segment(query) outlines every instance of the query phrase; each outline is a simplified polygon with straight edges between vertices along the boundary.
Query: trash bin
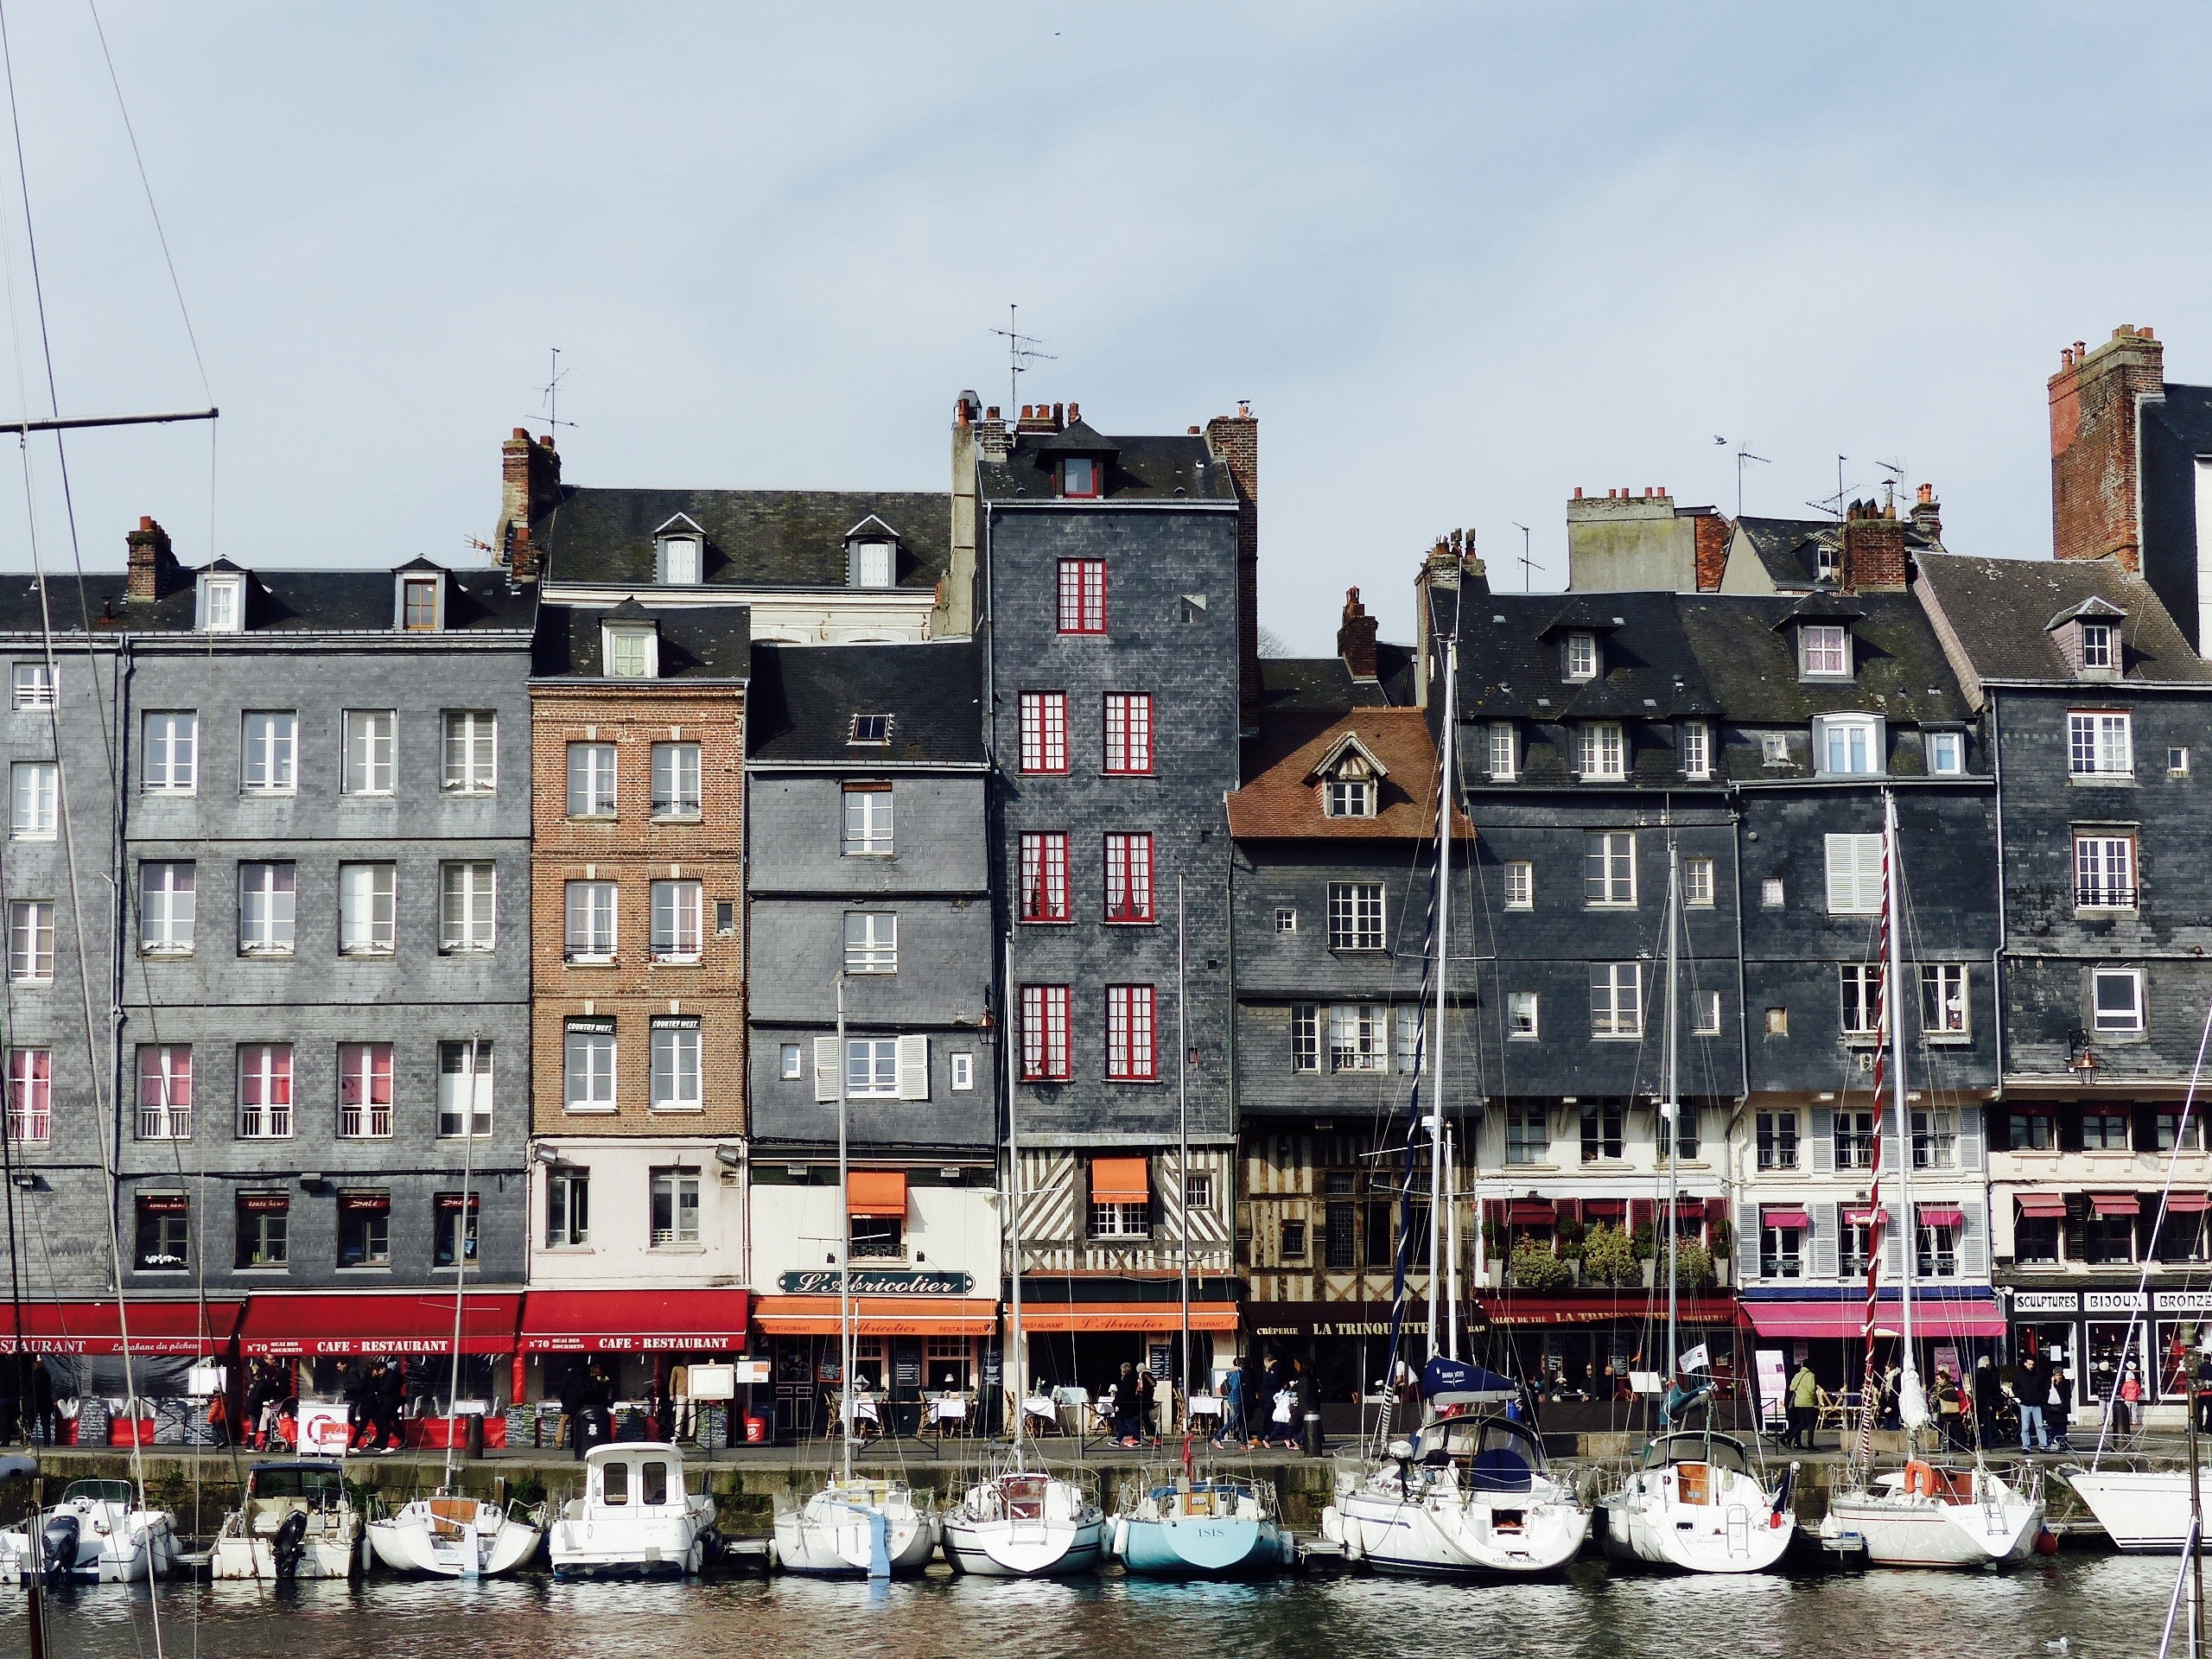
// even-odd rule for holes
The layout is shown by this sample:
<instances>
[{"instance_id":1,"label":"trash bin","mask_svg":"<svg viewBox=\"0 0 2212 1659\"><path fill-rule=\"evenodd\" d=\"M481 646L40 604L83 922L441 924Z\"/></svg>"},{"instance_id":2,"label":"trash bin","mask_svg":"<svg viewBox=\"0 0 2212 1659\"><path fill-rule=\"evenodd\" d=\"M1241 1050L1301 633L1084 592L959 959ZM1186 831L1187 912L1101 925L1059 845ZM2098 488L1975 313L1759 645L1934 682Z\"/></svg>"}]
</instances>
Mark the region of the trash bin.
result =
<instances>
[{"instance_id":1,"label":"trash bin","mask_svg":"<svg viewBox=\"0 0 2212 1659\"><path fill-rule=\"evenodd\" d=\"M1317 1412L1307 1412L1303 1418L1302 1449L1306 1455L1319 1456L1324 1453L1324 1444L1321 1414Z\"/></svg>"},{"instance_id":2,"label":"trash bin","mask_svg":"<svg viewBox=\"0 0 2212 1659\"><path fill-rule=\"evenodd\" d=\"M747 1445L763 1445L767 1440L767 1427L766 1419L760 1415L748 1414L744 1417L744 1440Z\"/></svg>"},{"instance_id":3,"label":"trash bin","mask_svg":"<svg viewBox=\"0 0 2212 1659\"><path fill-rule=\"evenodd\" d=\"M485 1416L480 1413L472 1413L460 1419L462 1434L462 1455L470 1459L481 1459L485 1455Z\"/></svg>"}]
</instances>

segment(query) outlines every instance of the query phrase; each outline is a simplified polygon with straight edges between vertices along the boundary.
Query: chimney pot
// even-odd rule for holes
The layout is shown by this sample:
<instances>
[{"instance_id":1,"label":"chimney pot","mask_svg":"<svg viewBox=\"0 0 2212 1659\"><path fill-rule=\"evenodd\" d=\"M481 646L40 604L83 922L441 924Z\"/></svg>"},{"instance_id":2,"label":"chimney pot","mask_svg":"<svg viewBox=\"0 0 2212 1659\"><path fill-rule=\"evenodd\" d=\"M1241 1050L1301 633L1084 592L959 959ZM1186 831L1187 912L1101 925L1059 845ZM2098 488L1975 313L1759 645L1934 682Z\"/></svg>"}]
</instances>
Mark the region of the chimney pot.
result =
<instances>
[{"instance_id":1,"label":"chimney pot","mask_svg":"<svg viewBox=\"0 0 2212 1659\"><path fill-rule=\"evenodd\" d=\"M1001 413L999 406L988 406L985 412L985 419L992 421L997 421L1001 419Z\"/></svg>"},{"instance_id":2,"label":"chimney pot","mask_svg":"<svg viewBox=\"0 0 2212 1659\"><path fill-rule=\"evenodd\" d=\"M150 531L155 526L155 521L150 516L142 515L139 521L139 527L142 531Z\"/></svg>"},{"instance_id":3,"label":"chimney pot","mask_svg":"<svg viewBox=\"0 0 2212 1659\"><path fill-rule=\"evenodd\" d=\"M182 574L174 556L169 537L151 516L142 516L139 529L126 535L127 556L126 599L133 602L154 602L175 589Z\"/></svg>"},{"instance_id":4,"label":"chimney pot","mask_svg":"<svg viewBox=\"0 0 2212 1659\"><path fill-rule=\"evenodd\" d=\"M1065 423L1064 409L1062 404L1056 402L1052 406L1052 423L1055 429L1064 429Z\"/></svg>"},{"instance_id":5,"label":"chimney pot","mask_svg":"<svg viewBox=\"0 0 2212 1659\"><path fill-rule=\"evenodd\" d=\"M1067 413L1069 423L1073 423L1080 419L1079 410L1079 404L1071 401L1067 405Z\"/></svg>"},{"instance_id":6,"label":"chimney pot","mask_svg":"<svg viewBox=\"0 0 2212 1659\"><path fill-rule=\"evenodd\" d=\"M1573 499L1580 500L1583 498L1584 493L1582 486L1577 486L1573 491Z\"/></svg>"},{"instance_id":7,"label":"chimney pot","mask_svg":"<svg viewBox=\"0 0 2212 1659\"><path fill-rule=\"evenodd\" d=\"M527 442L529 438L529 434L526 429L522 427L517 427L512 429L512 438L516 441Z\"/></svg>"},{"instance_id":8,"label":"chimney pot","mask_svg":"<svg viewBox=\"0 0 2212 1659\"><path fill-rule=\"evenodd\" d=\"M1199 435L1202 429L1195 423L1187 427L1187 435Z\"/></svg>"},{"instance_id":9,"label":"chimney pot","mask_svg":"<svg viewBox=\"0 0 2212 1659\"><path fill-rule=\"evenodd\" d=\"M2083 355L2086 350L2086 341L2077 340L2074 342L2073 350L2077 360Z\"/></svg>"}]
</instances>

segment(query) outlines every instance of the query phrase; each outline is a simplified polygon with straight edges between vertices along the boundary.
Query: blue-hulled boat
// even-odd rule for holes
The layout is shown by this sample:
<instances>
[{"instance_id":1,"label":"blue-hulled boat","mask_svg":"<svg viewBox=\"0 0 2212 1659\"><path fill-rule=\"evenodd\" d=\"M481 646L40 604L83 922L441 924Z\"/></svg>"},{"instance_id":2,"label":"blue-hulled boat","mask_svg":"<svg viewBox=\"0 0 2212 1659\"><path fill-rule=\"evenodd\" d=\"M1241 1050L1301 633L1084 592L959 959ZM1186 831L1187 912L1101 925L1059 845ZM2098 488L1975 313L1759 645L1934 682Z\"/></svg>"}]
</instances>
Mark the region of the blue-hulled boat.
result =
<instances>
[{"instance_id":1,"label":"blue-hulled boat","mask_svg":"<svg viewBox=\"0 0 2212 1659\"><path fill-rule=\"evenodd\" d=\"M1273 1484L1264 1479L1211 1472L1163 1476L1149 1471L1141 1487L1132 1488L1111 1528L1111 1553L1129 1574L1165 1578L1222 1578L1270 1575L1294 1565L1298 1555L1294 1536L1282 1524Z\"/></svg>"}]
</instances>

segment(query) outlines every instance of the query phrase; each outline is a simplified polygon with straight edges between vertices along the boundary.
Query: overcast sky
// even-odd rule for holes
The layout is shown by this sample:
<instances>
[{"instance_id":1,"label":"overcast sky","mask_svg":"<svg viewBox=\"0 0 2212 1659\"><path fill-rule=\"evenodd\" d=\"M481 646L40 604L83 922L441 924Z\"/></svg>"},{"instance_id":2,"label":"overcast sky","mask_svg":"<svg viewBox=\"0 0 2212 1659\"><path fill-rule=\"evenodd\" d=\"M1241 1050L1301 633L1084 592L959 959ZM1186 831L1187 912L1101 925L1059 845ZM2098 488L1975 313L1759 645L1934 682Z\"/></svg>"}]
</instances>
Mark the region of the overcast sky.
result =
<instances>
[{"instance_id":1,"label":"overcast sky","mask_svg":"<svg viewBox=\"0 0 2212 1659\"><path fill-rule=\"evenodd\" d=\"M549 346L563 348L565 475L587 485L944 488L955 394L1007 401L1007 304L1053 356L1023 378L1022 400L1076 400L1108 432L1179 431L1249 398L1262 424L1262 622L1295 649L1329 650L1342 588L1359 582L1390 637L1408 634L1411 573L1435 531L1473 525L1497 586L1519 585L1520 523L1530 526L1537 588L1564 582L1563 503L1574 487L1670 486L1679 502L1734 507L1739 447L1746 512L1787 516L1845 486L1871 495L1890 462L1937 487L1955 551L2048 555L2046 380L2064 343L2141 322L2169 339L2173 378L2212 381L2206 174L2212 12L2180 7L1056 6L314 5L103 0L100 11L207 368L203 392L85 4L49 0L8 17L60 404L67 413L221 404L216 448L194 427L79 435L69 457L84 560L113 566L139 513L158 515L189 563L219 551L247 565L469 560L496 513L499 441L540 417ZM1 163L22 374L37 415L46 399L11 157ZM71 551L48 442L37 480L43 552L65 567ZM29 565L20 477L0 504L0 563ZM0 363L0 409L19 405L16 369Z\"/></svg>"}]
</instances>

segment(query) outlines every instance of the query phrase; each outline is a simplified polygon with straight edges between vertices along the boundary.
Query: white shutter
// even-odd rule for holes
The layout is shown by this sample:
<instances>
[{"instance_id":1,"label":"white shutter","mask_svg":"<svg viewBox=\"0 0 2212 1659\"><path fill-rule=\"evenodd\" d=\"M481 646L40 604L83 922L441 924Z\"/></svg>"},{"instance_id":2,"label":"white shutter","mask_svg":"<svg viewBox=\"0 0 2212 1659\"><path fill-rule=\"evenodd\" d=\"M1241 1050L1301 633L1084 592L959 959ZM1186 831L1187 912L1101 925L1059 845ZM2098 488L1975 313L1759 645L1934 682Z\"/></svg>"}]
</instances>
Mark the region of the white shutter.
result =
<instances>
[{"instance_id":1,"label":"white shutter","mask_svg":"<svg viewBox=\"0 0 2212 1659\"><path fill-rule=\"evenodd\" d=\"M1812 1128L1810 1141L1811 1168L1814 1173L1832 1173L1834 1166L1834 1113L1832 1109L1815 1109L1811 1114Z\"/></svg>"},{"instance_id":2,"label":"white shutter","mask_svg":"<svg viewBox=\"0 0 2212 1659\"><path fill-rule=\"evenodd\" d=\"M1855 856L1853 850L1853 837L1830 833L1824 837L1827 878L1827 909L1831 913L1844 913L1851 908L1854 890Z\"/></svg>"},{"instance_id":3,"label":"white shutter","mask_svg":"<svg viewBox=\"0 0 2212 1659\"><path fill-rule=\"evenodd\" d=\"M835 1103L839 1096L839 1058L836 1036L818 1036L813 1040L815 1100L821 1103Z\"/></svg>"},{"instance_id":4,"label":"white shutter","mask_svg":"<svg viewBox=\"0 0 2212 1659\"><path fill-rule=\"evenodd\" d=\"M926 1035L900 1035L897 1039L897 1072L898 1098L903 1101L926 1101L930 1096L929 1039Z\"/></svg>"},{"instance_id":5,"label":"white shutter","mask_svg":"<svg viewBox=\"0 0 2212 1659\"><path fill-rule=\"evenodd\" d=\"M1981 1109L1977 1106L1963 1106L1957 1111L1957 1167L1963 1172L1980 1172L1985 1166L1985 1137Z\"/></svg>"},{"instance_id":6,"label":"white shutter","mask_svg":"<svg viewBox=\"0 0 2212 1659\"><path fill-rule=\"evenodd\" d=\"M1858 908L1862 912L1878 912L1883 904L1883 851L1880 836L1862 836L1853 837L1857 851L1857 891Z\"/></svg>"},{"instance_id":7,"label":"white shutter","mask_svg":"<svg viewBox=\"0 0 2212 1659\"><path fill-rule=\"evenodd\" d=\"M1740 1202L1736 1205L1737 1223L1737 1279L1739 1286L1751 1282L1758 1277L1762 1242L1759 1209L1756 1204Z\"/></svg>"},{"instance_id":8,"label":"white shutter","mask_svg":"<svg viewBox=\"0 0 2212 1659\"><path fill-rule=\"evenodd\" d=\"M1957 1248L1959 1271L1961 1277L1968 1279L1983 1279L1989 1271L1987 1224L1984 1208L1979 1202L1961 1205L1962 1220Z\"/></svg>"},{"instance_id":9,"label":"white shutter","mask_svg":"<svg viewBox=\"0 0 2212 1659\"><path fill-rule=\"evenodd\" d=\"M1883 1251L1883 1277L1887 1283L1897 1283L1902 1276L1904 1257L1902 1254L1904 1241L1914 1232L1914 1217L1902 1213L1894 1198L1885 1199L1884 1206L1890 1217L1885 1227Z\"/></svg>"},{"instance_id":10,"label":"white shutter","mask_svg":"<svg viewBox=\"0 0 2212 1659\"><path fill-rule=\"evenodd\" d=\"M1807 1210L1812 1224L1810 1259L1808 1268L1809 1277L1821 1280L1834 1280L1840 1274L1840 1217L1838 1206L1832 1202L1812 1205Z\"/></svg>"}]
</instances>

